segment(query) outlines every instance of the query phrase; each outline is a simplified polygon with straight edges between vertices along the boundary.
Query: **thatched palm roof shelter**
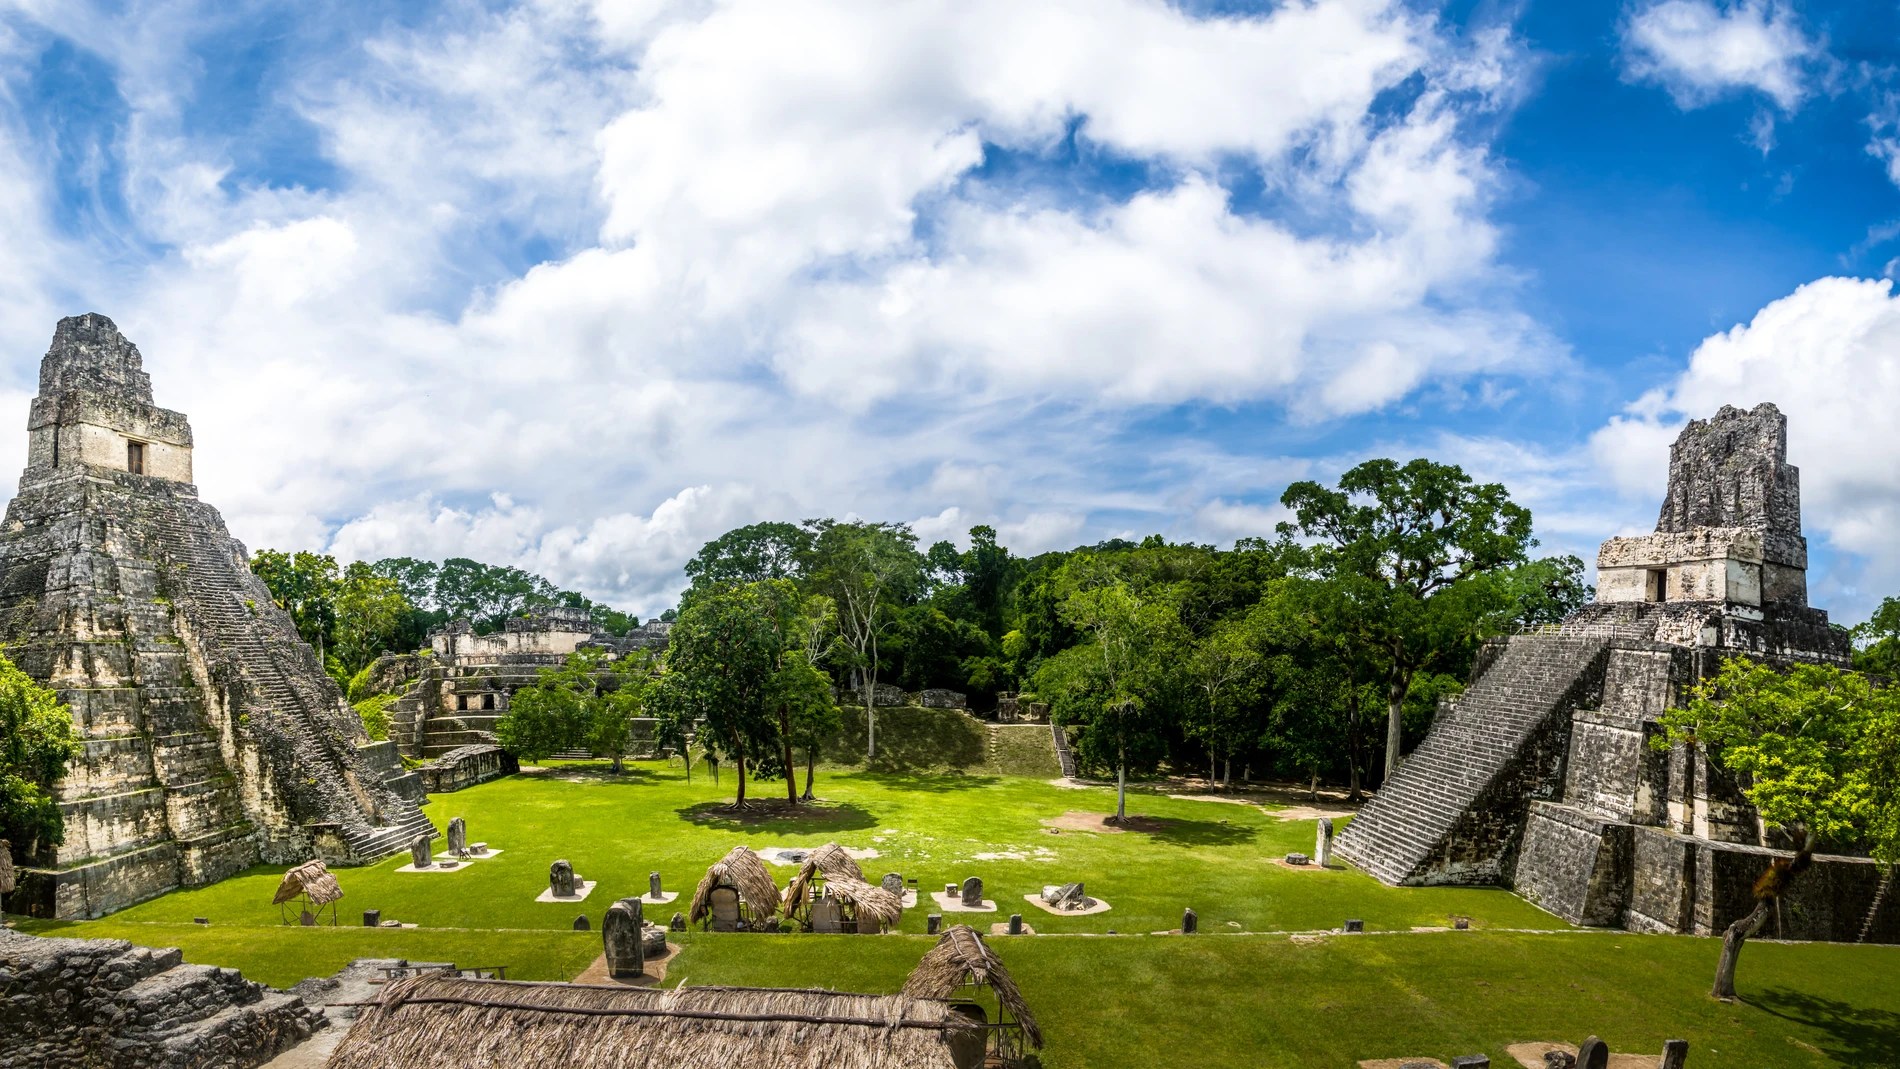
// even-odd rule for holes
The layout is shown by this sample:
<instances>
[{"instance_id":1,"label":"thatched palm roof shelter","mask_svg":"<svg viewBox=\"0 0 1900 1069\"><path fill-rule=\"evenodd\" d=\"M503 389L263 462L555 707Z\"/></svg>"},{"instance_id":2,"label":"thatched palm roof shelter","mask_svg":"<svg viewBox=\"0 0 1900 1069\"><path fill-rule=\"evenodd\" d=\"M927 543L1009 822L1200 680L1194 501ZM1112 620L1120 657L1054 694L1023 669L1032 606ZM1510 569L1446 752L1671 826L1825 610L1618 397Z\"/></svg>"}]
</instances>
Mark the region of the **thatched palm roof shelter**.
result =
<instances>
[{"instance_id":1,"label":"thatched palm roof shelter","mask_svg":"<svg viewBox=\"0 0 1900 1069\"><path fill-rule=\"evenodd\" d=\"M1012 1021L1035 1048L1042 1049L1043 1041L1039 1028L1019 989L1000 959L975 929L967 925L955 925L946 930L935 947L926 954L906 980L901 993L914 998L951 999L960 997L973 988L987 987L992 991L1006 1020L998 1022L1007 1025Z\"/></svg>"},{"instance_id":2,"label":"thatched palm roof shelter","mask_svg":"<svg viewBox=\"0 0 1900 1069\"><path fill-rule=\"evenodd\" d=\"M887 929L896 925L902 916L903 906L899 897L882 887L848 875L828 875L821 872L815 858L808 860L787 886L783 898L783 913L788 918L805 916L815 895L814 885L821 880L826 893L839 900L845 910L846 918L858 922L858 931ZM872 929L863 925L866 920L872 921Z\"/></svg>"},{"instance_id":3,"label":"thatched palm roof shelter","mask_svg":"<svg viewBox=\"0 0 1900 1069\"><path fill-rule=\"evenodd\" d=\"M330 873L322 860L312 860L289 870L285 873L273 898L273 905L281 905L306 894L312 907L319 907L331 904L341 899L343 894L334 875Z\"/></svg>"},{"instance_id":4,"label":"thatched palm roof shelter","mask_svg":"<svg viewBox=\"0 0 1900 1069\"><path fill-rule=\"evenodd\" d=\"M696 888L689 912L689 920L696 924L711 913L711 893L720 886L732 887L754 919L759 920L773 916L780 908L779 888L763 860L746 846L736 846L723 858L710 867Z\"/></svg>"},{"instance_id":5,"label":"thatched palm roof shelter","mask_svg":"<svg viewBox=\"0 0 1900 1069\"><path fill-rule=\"evenodd\" d=\"M896 995L876 996L825 991L697 987L658 989L464 979L441 973L424 973L389 986L378 1004L364 1010L328 1061L328 1069L466 1069L539 1063L560 1069L673 1069L677 1067L728 1067L732 1069L965 1069L982 1064L983 1041L981 1025L943 1002Z\"/></svg>"},{"instance_id":6,"label":"thatched palm roof shelter","mask_svg":"<svg viewBox=\"0 0 1900 1069\"><path fill-rule=\"evenodd\" d=\"M863 881L864 876L859 865L844 848L832 841L811 852L808 858L828 880L842 876Z\"/></svg>"}]
</instances>

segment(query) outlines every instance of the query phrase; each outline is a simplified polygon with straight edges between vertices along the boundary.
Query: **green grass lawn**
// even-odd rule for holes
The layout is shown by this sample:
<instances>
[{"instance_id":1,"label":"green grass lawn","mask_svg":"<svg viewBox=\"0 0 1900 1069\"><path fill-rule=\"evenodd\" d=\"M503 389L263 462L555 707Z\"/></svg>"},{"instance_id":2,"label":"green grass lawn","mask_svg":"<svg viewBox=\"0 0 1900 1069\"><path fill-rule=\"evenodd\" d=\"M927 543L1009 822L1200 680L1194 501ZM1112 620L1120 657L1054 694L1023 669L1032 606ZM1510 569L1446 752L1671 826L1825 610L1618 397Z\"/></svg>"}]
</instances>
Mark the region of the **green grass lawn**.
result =
<instances>
[{"instance_id":1,"label":"green grass lawn","mask_svg":"<svg viewBox=\"0 0 1900 1069\"><path fill-rule=\"evenodd\" d=\"M737 816L721 807L732 786L655 763L639 763L617 778L592 765L562 765L433 799L427 811L440 827L455 815L502 854L447 874L397 873L407 856L339 873L346 926L367 907L420 928L393 930L284 928L270 899L282 869L264 867L206 888L174 893L93 923L21 922L24 930L181 946L190 960L233 967L275 985L328 974L358 955L503 966L525 979L570 979L599 953L598 934L570 930L577 912L595 922L617 897L640 894L652 869L685 901L703 870L733 845L814 847L830 839L882 855L860 863L873 881L888 870L917 878L923 892L978 874L1001 911L969 918L985 925L1018 911L1043 934L1146 933L1178 927L1183 906L1197 909L1202 937L1020 938L1001 944L1051 1038L1045 1065L1342 1065L1364 1057L1467 1053L1525 1039L1577 1040L1594 1030L1622 1050L1650 1050L1671 1035L1692 1040L1696 1066L1900 1065L1900 973L1900 948L1750 945L1740 970L1747 1006L1718 1006L1705 995L1717 948L1713 940L1570 932L1566 924L1503 890L1387 887L1353 870L1291 871L1271 859L1312 846L1313 821L1286 821L1256 806L1132 794L1130 811L1155 818L1149 830L1102 834L1045 827L1064 812L1112 813L1112 789L1058 787L1038 778L978 774L820 770L824 807L801 816ZM925 939L689 934L668 981L892 990L930 943ZM1022 901L1045 884L1077 879L1115 908L1091 917L1051 917ZM600 885L581 905L535 903L556 857ZM1332 929L1360 917L1371 935L1294 941L1282 933ZM1474 932L1413 933L1468 916ZM902 930L921 934L928 907L907 912ZM783 799L783 783L755 783L753 797ZM673 909L648 907L649 918L664 921Z\"/></svg>"},{"instance_id":2,"label":"green grass lawn","mask_svg":"<svg viewBox=\"0 0 1900 1069\"><path fill-rule=\"evenodd\" d=\"M1314 943L1277 936L996 939L993 943L1024 990L1045 1033L1047 1068L1128 1066L1351 1067L1358 1059L1488 1053L1495 1066L1510 1065L1505 1046L1531 1040L1576 1042L1598 1033L1619 1052L1658 1053L1668 1037L1691 1041L1691 1066L1769 1069L1835 1065L1900 1066L1900 948L1762 943L1744 950L1740 1004L1724 1005L1705 996L1717 946L1711 939L1595 932L1553 935L1494 932L1335 936ZM667 980L703 984L767 985L817 981L852 990L895 991L929 941L925 939L860 939L807 936L715 936L693 933Z\"/></svg>"},{"instance_id":3,"label":"green grass lawn","mask_svg":"<svg viewBox=\"0 0 1900 1069\"><path fill-rule=\"evenodd\" d=\"M1403 930L1469 916L1476 927L1564 928L1564 922L1502 890L1457 888L1395 889L1350 869L1294 871L1269 863L1292 850L1311 851L1314 822L1280 820L1254 806L1180 800L1152 794L1132 796L1130 810L1158 818L1155 832L1053 833L1040 822L1070 811L1113 813L1113 790L1061 788L1035 779L959 774L820 773L819 792L828 802L807 817L738 816L723 808L733 788L729 769L718 787L701 771L688 784L678 767L636 762L619 778L594 765L563 765L435 798L425 809L440 828L453 816L465 817L471 837L503 852L450 873L400 873L406 854L367 868L338 869L346 918L375 907L386 917L434 928L568 929L580 911L595 920L616 898L643 893L649 871L660 871L667 888L688 896L705 869L735 845L815 847L829 840L881 853L860 863L873 882L888 870L917 878L924 893L978 875L1004 918L1014 910L1045 932L1148 932L1178 927L1183 907L1196 908L1203 930L1298 931L1337 928L1348 917L1362 918L1369 930ZM262 867L205 888L177 892L115 914L115 920L279 926L279 910L269 903L282 868ZM1112 911L1087 917L1055 917L1029 906L1023 896L1071 879L1084 881L1090 894L1112 904ZM548 865L559 857L600 887L580 906L533 901L547 886ZM783 781L753 784L754 799L784 799ZM923 932L926 909L906 913L903 930ZM781 885L794 869L774 868Z\"/></svg>"}]
</instances>

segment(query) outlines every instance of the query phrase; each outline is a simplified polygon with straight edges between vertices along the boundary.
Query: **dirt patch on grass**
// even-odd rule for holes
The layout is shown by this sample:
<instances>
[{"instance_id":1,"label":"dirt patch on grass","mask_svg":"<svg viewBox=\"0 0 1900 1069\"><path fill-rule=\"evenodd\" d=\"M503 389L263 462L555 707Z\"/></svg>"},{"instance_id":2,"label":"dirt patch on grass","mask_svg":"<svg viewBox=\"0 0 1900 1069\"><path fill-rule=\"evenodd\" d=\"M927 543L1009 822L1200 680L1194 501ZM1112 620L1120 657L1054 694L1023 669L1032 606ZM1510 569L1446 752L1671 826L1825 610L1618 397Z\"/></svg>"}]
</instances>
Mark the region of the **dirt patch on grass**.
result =
<instances>
[{"instance_id":1,"label":"dirt patch on grass","mask_svg":"<svg viewBox=\"0 0 1900 1069\"><path fill-rule=\"evenodd\" d=\"M1362 1060L1357 1063L1359 1069L1412 1069L1412 1067L1428 1066L1434 1069L1448 1069L1445 1063L1433 1058L1410 1057L1406 1058L1395 1058Z\"/></svg>"},{"instance_id":2,"label":"dirt patch on grass","mask_svg":"<svg viewBox=\"0 0 1900 1069\"><path fill-rule=\"evenodd\" d=\"M685 807L677 811L684 820L704 826L729 829L775 826L773 830L796 832L831 829L864 830L877 826L877 820L862 807L847 803L806 802L794 805L781 798L765 800L749 800L744 809L733 809L729 803L707 802Z\"/></svg>"},{"instance_id":3,"label":"dirt patch on grass","mask_svg":"<svg viewBox=\"0 0 1900 1069\"><path fill-rule=\"evenodd\" d=\"M608 985L634 987L657 987L666 977L668 965L681 951L681 946L668 942L665 955L644 958L642 975L637 978L617 979L610 976L606 957L604 953L571 982L578 984Z\"/></svg>"}]
</instances>

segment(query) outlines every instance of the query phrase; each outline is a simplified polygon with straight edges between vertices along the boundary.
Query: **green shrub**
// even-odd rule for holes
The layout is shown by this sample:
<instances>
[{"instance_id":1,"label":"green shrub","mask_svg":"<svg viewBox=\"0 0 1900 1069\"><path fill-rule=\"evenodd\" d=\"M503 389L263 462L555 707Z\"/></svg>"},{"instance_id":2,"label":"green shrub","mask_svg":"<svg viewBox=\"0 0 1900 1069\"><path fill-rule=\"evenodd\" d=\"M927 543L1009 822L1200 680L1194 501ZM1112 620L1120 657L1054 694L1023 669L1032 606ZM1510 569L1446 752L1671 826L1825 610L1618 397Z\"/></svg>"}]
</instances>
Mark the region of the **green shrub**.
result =
<instances>
[{"instance_id":1,"label":"green shrub","mask_svg":"<svg viewBox=\"0 0 1900 1069\"><path fill-rule=\"evenodd\" d=\"M388 720L386 707L400 696L392 694L378 694L352 703L371 739L377 741L385 741L388 736Z\"/></svg>"},{"instance_id":2,"label":"green shrub","mask_svg":"<svg viewBox=\"0 0 1900 1069\"><path fill-rule=\"evenodd\" d=\"M372 697L374 693L370 690L371 684L371 666L366 666L350 677L345 688L345 695L347 700L354 704Z\"/></svg>"}]
</instances>

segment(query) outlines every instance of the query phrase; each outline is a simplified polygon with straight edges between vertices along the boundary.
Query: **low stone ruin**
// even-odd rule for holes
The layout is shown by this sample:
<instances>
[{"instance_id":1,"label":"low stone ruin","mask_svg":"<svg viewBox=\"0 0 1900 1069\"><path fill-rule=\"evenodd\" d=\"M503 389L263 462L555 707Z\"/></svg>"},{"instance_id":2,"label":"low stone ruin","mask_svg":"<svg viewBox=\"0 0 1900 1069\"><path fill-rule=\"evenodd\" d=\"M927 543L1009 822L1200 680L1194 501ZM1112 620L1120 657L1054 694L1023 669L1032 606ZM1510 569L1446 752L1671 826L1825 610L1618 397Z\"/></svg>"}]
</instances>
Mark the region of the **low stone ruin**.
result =
<instances>
[{"instance_id":1,"label":"low stone ruin","mask_svg":"<svg viewBox=\"0 0 1900 1069\"><path fill-rule=\"evenodd\" d=\"M124 940L90 940L32 937L0 929L0 973L7 977L0 1005L0 1065L56 1069L90 1069L96 1065L122 1069L249 1069L302 1042L327 1024L325 1015L295 995L248 981L235 971L183 963L180 950L136 947Z\"/></svg>"},{"instance_id":2,"label":"low stone ruin","mask_svg":"<svg viewBox=\"0 0 1900 1069\"><path fill-rule=\"evenodd\" d=\"M1095 904L1095 900L1085 894L1083 882L1073 882L1060 885L1050 885L1043 887L1041 895L1043 902L1053 909L1065 911L1086 911Z\"/></svg>"},{"instance_id":3,"label":"low stone ruin","mask_svg":"<svg viewBox=\"0 0 1900 1069\"><path fill-rule=\"evenodd\" d=\"M466 825L464 819L458 816L450 820L447 831L447 849L454 857L466 859L471 856L467 839Z\"/></svg>"},{"instance_id":4,"label":"low stone ruin","mask_svg":"<svg viewBox=\"0 0 1900 1069\"><path fill-rule=\"evenodd\" d=\"M432 849L433 835L424 832L414 837L410 844L410 850L413 867L417 869L427 869L433 866Z\"/></svg>"},{"instance_id":5,"label":"low stone ruin","mask_svg":"<svg viewBox=\"0 0 1900 1069\"><path fill-rule=\"evenodd\" d=\"M962 882L960 893L960 899L962 904L967 907L980 907L984 904L983 889L983 881L978 877L971 876Z\"/></svg>"},{"instance_id":6,"label":"low stone ruin","mask_svg":"<svg viewBox=\"0 0 1900 1069\"><path fill-rule=\"evenodd\" d=\"M1317 821L1315 850L1312 859L1315 864L1323 868L1330 865L1334 834L1334 826L1331 818L1322 817Z\"/></svg>"}]
</instances>

